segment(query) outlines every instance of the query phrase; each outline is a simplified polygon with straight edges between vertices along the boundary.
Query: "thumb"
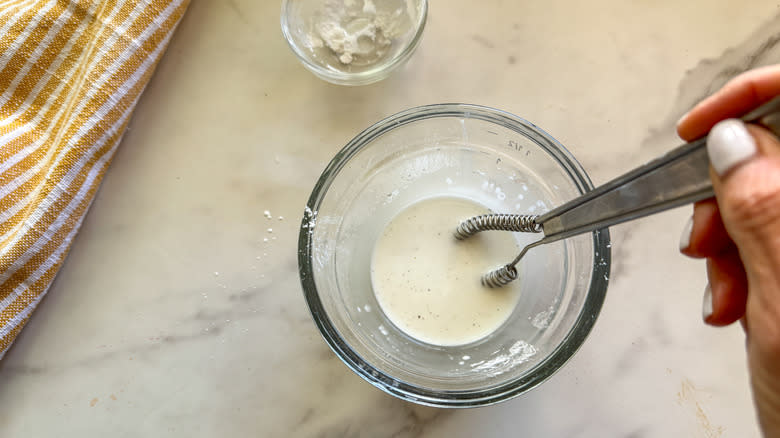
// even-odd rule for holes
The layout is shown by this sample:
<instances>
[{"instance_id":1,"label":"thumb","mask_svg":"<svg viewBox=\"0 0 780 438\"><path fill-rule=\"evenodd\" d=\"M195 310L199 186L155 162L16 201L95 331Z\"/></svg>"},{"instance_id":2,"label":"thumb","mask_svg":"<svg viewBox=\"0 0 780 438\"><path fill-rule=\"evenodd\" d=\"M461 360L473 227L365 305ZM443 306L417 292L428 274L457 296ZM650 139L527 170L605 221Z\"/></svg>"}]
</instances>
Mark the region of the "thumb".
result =
<instances>
[{"instance_id":1,"label":"thumb","mask_svg":"<svg viewBox=\"0 0 780 438\"><path fill-rule=\"evenodd\" d=\"M745 267L749 286L769 291L776 291L780 281L780 143L776 137L764 128L754 125L746 125L738 119L729 119L715 125L708 136L707 147L713 170L711 174L720 212L726 229L737 246Z\"/></svg>"}]
</instances>

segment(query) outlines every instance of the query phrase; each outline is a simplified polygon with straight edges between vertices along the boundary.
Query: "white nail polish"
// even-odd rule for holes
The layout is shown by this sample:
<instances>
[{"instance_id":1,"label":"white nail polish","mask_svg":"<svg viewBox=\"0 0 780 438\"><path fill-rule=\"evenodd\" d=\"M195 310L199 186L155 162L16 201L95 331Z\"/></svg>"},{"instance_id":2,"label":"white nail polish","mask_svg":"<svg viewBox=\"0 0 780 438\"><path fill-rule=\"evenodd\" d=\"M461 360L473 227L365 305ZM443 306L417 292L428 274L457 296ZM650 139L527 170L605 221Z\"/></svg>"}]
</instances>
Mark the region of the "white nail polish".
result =
<instances>
[{"instance_id":1,"label":"white nail polish","mask_svg":"<svg viewBox=\"0 0 780 438\"><path fill-rule=\"evenodd\" d=\"M705 322L712 315L713 311L712 292L709 282L705 288L702 305L702 317Z\"/></svg>"},{"instance_id":2,"label":"white nail polish","mask_svg":"<svg viewBox=\"0 0 780 438\"><path fill-rule=\"evenodd\" d=\"M680 237L679 246L680 251L687 249L690 244L690 240L692 231L693 221L693 215L687 221L683 229L682 233Z\"/></svg>"},{"instance_id":3,"label":"white nail polish","mask_svg":"<svg viewBox=\"0 0 780 438\"><path fill-rule=\"evenodd\" d=\"M707 148L711 164L717 173L722 176L737 165L749 159L756 154L757 148L754 139L747 130L745 125L741 120L735 119L729 119L720 122L713 127L707 138Z\"/></svg>"}]
</instances>

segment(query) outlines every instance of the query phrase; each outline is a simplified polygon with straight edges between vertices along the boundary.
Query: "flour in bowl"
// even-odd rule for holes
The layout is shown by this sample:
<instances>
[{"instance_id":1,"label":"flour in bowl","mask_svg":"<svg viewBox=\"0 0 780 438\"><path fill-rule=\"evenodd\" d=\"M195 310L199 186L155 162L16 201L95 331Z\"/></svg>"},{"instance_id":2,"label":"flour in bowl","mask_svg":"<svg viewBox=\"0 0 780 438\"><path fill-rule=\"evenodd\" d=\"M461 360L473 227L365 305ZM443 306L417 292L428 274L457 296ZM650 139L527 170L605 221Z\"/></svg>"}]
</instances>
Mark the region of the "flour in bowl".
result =
<instances>
[{"instance_id":1,"label":"flour in bowl","mask_svg":"<svg viewBox=\"0 0 780 438\"><path fill-rule=\"evenodd\" d=\"M343 65L352 65L363 66L372 64L383 58L393 46L394 39L409 31L417 13L410 2L394 1L381 1L378 7L373 0L326 0L319 11L313 16L308 37L309 48L316 52L325 49Z\"/></svg>"}]
</instances>

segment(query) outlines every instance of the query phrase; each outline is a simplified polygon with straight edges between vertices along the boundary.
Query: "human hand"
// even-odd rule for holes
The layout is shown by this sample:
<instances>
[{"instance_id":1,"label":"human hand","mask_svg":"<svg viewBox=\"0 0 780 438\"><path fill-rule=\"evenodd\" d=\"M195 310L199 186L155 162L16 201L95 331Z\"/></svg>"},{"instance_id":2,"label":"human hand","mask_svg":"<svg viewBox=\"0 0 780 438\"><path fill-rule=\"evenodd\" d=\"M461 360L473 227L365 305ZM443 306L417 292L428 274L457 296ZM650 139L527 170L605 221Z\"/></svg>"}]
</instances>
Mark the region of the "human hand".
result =
<instances>
[{"instance_id":1,"label":"human hand","mask_svg":"<svg viewBox=\"0 0 780 438\"><path fill-rule=\"evenodd\" d=\"M772 66L751 71L734 78L720 90L700 103L680 120L677 129L680 136L688 142L709 132L707 146L712 166L710 173L716 197L696 204L691 222L685 228L680 244L681 251L688 256L707 259L707 274L710 282L704 293L703 316L706 323L722 327L741 319L747 338L746 347L754 399L762 429L766 437L780 437L780 143L774 135L762 127L744 124L737 119L723 120L742 115L780 94L780 66Z\"/></svg>"}]
</instances>

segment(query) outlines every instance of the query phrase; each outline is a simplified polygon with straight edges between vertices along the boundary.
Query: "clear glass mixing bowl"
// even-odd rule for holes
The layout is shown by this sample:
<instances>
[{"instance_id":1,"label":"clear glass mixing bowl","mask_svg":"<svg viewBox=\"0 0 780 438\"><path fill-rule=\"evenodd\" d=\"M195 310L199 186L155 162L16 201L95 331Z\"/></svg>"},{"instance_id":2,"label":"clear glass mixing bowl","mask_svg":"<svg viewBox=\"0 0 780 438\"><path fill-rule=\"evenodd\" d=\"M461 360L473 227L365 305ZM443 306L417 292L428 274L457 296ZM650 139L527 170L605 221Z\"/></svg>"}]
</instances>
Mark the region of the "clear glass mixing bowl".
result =
<instances>
[{"instance_id":1,"label":"clear glass mixing bowl","mask_svg":"<svg viewBox=\"0 0 780 438\"><path fill-rule=\"evenodd\" d=\"M433 196L452 196L470 199L498 213L540 214L592 189L592 184L581 166L560 143L528 121L492 108L459 104L441 104L410 109L379 122L352 139L334 158L317 181L306 208L299 239L299 271L305 297L315 322L329 346L353 371L380 389L405 400L438 407L464 407L488 405L514 397L538 385L558 370L583 342L595 322L606 293L610 264L609 234L606 229L534 248L518 265L522 293L510 318L493 334L470 344L445 347L423 343L404 334L384 315L374 295L370 279L370 264L373 245L388 221L407 206ZM519 247L541 237L530 233L506 233L507 238L516 238ZM507 254L507 263L516 254Z\"/></svg>"}]
</instances>

